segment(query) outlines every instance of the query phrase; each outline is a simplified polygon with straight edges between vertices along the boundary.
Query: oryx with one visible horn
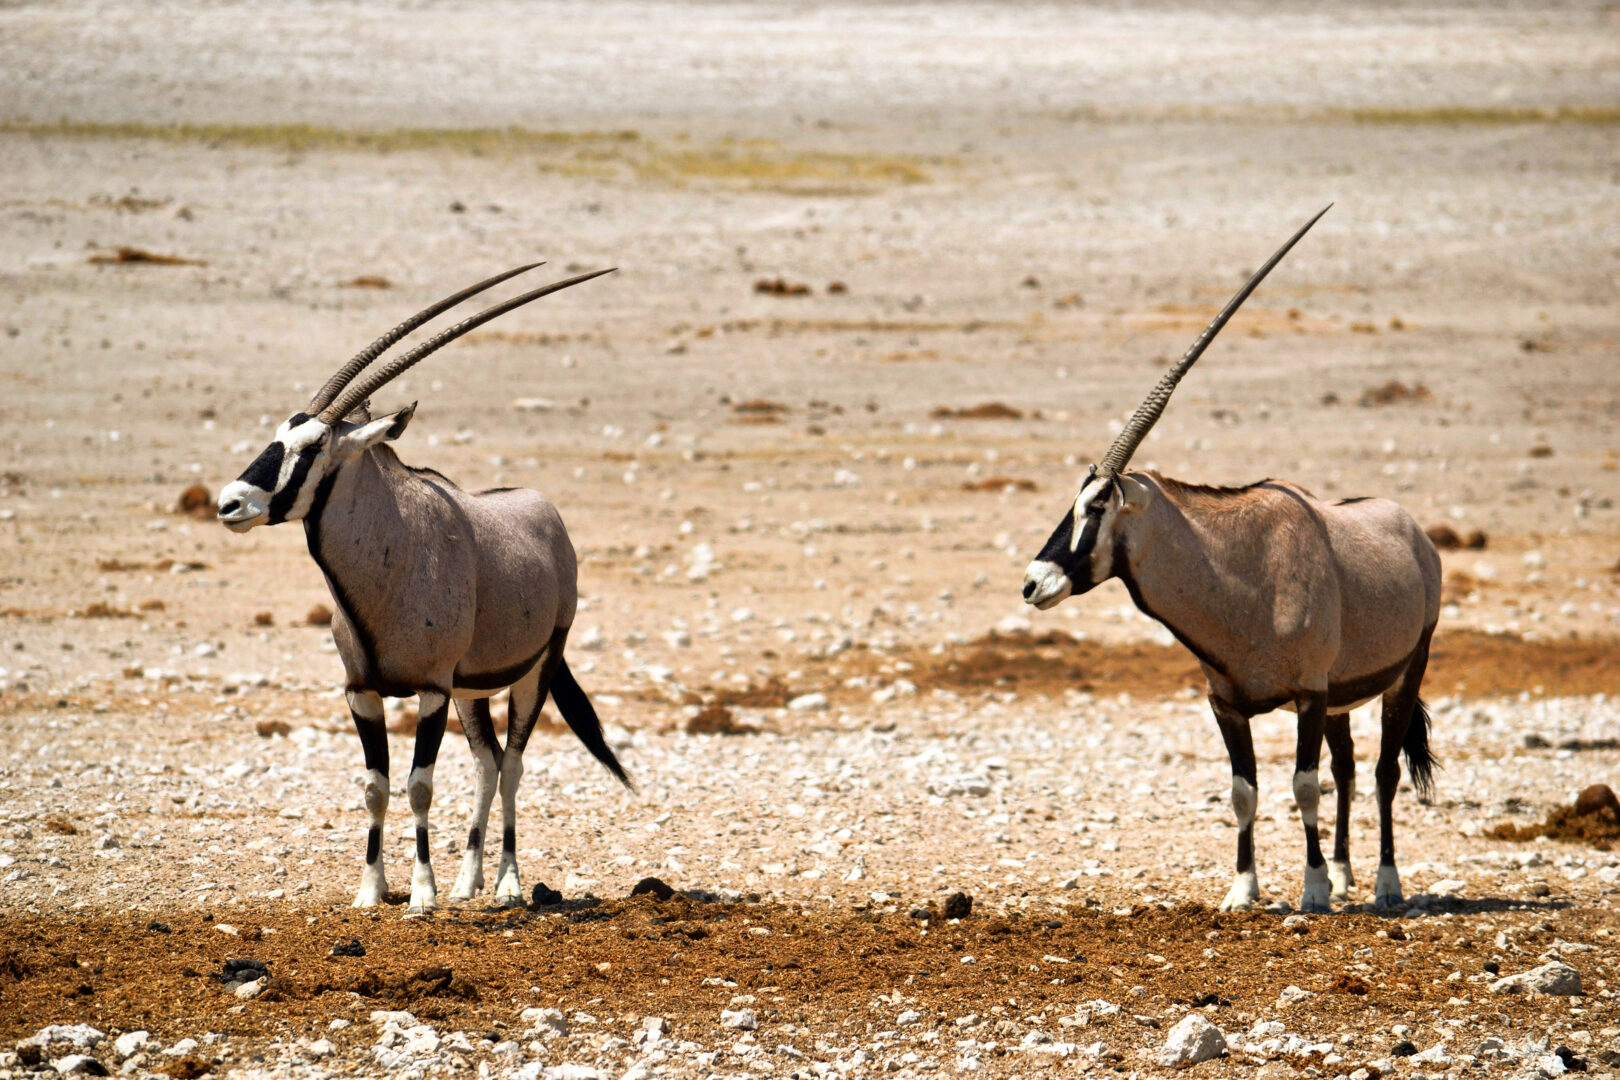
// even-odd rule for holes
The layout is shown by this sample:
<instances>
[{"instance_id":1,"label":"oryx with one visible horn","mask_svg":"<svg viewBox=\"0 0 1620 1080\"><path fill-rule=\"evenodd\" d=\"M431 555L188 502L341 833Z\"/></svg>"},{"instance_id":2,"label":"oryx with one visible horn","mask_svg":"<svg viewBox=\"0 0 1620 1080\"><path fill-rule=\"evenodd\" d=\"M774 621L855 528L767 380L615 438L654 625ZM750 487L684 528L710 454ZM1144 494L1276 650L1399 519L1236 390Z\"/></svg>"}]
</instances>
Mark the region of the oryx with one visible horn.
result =
<instances>
[{"instance_id":1,"label":"oryx with one visible horn","mask_svg":"<svg viewBox=\"0 0 1620 1080\"><path fill-rule=\"evenodd\" d=\"M1260 898L1253 856L1253 823L1258 801L1250 718L1281 707L1298 711L1298 736L1293 791L1304 823L1306 860L1301 910L1325 911L1354 884L1347 847L1354 764L1348 710L1382 696L1382 734L1376 772L1380 818L1380 858L1373 899L1380 908L1402 901L1395 861L1391 814L1403 749L1415 788L1426 797L1433 785L1428 716L1419 691L1440 606L1440 562L1435 548L1412 518L1395 503L1369 497L1322 502L1297 485L1269 480L1236 489L1186 485L1151 472L1125 472L1127 462L1162 412L1177 383L1261 280L1321 216L1320 212L1285 244L1230 301L1146 399L1080 488L1076 501L1024 575L1023 598L1042 610L1119 577L1138 609L1165 625L1199 660L1208 684L1208 697L1232 762L1232 802L1238 822L1237 873L1221 909L1248 909ZM1338 794L1333 863L1325 867L1318 836L1318 761L1325 734Z\"/></svg>"},{"instance_id":2,"label":"oryx with one visible horn","mask_svg":"<svg viewBox=\"0 0 1620 1080\"><path fill-rule=\"evenodd\" d=\"M435 350L509 310L609 271L584 274L528 292L469 317L356 381L365 367L406 334L468 297L532 268L536 263L490 278L432 305L374 342L327 381L306 408L281 424L272 443L218 496L217 517L234 532L298 519L304 522L308 549L324 575L334 601L332 630L346 674L347 698L365 758L364 802L370 818L365 867L354 906L376 906L387 894L380 842L389 796L389 764L382 696L419 696L419 719L406 793L415 819L415 853L408 911L421 914L438 906L427 832L436 757L454 698L475 762L475 818L452 899L469 899L483 887L483 844L498 779L505 823L495 899L503 905L523 902L515 849L516 796L525 745L549 691L564 719L594 756L627 785L627 776L605 740L599 720L562 656L577 602L577 557L557 510L537 492L509 488L467 493L436 471L406 467L386 444L402 435L416 406L373 420L366 402L372 394ZM504 749L494 733L488 698L510 687L508 732Z\"/></svg>"}]
</instances>

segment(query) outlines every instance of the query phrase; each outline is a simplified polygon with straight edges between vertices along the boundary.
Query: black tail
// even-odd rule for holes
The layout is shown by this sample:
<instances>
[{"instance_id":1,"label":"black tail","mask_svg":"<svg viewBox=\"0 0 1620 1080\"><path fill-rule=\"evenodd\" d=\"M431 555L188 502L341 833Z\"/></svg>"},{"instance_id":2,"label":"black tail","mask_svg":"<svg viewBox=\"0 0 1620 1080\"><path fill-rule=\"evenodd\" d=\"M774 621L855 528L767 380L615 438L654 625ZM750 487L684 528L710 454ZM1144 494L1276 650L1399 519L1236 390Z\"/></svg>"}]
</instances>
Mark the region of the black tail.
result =
<instances>
[{"instance_id":1,"label":"black tail","mask_svg":"<svg viewBox=\"0 0 1620 1080\"><path fill-rule=\"evenodd\" d=\"M1417 698L1405 735L1403 747L1410 777L1420 800L1426 804L1434 797L1433 771L1437 764L1429 745L1430 719L1427 708L1421 698Z\"/></svg>"},{"instance_id":2,"label":"black tail","mask_svg":"<svg viewBox=\"0 0 1620 1080\"><path fill-rule=\"evenodd\" d=\"M588 698L570 672L566 660L561 660L551 682L550 694L564 720L593 756L620 780L628 788L634 791L634 785L605 739L601 724Z\"/></svg>"}]
</instances>

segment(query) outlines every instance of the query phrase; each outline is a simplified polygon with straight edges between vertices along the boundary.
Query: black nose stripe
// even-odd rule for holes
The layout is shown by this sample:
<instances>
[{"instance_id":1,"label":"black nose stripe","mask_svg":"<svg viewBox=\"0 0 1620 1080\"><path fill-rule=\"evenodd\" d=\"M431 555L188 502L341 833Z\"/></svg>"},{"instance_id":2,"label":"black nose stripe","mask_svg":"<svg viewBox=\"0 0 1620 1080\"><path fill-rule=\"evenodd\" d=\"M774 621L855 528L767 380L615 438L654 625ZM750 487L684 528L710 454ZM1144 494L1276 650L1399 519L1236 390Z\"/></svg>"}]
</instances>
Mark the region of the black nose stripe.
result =
<instances>
[{"instance_id":1,"label":"black nose stripe","mask_svg":"<svg viewBox=\"0 0 1620 1080\"><path fill-rule=\"evenodd\" d=\"M269 509L269 523L274 524L285 521L296 502L312 465L322 448L322 444L318 442L305 447L299 454L286 485L273 495Z\"/></svg>"},{"instance_id":2,"label":"black nose stripe","mask_svg":"<svg viewBox=\"0 0 1620 1080\"><path fill-rule=\"evenodd\" d=\"M279 440L269 444L241 475L238 480L266 492L275 491L286 449Z\"/></svg>"}]
</instances>

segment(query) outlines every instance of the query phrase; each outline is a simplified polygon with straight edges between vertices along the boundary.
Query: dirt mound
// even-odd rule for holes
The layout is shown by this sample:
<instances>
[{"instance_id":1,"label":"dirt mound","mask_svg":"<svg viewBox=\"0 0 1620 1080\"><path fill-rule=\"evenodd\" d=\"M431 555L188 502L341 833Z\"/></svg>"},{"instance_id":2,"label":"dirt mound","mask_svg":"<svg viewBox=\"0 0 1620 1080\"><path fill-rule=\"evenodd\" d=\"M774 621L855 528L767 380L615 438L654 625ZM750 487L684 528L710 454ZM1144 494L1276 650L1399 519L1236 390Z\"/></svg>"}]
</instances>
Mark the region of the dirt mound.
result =
<instances>
[{"instance_id":1,"label":"dirt mound","mask_svg":"<svg viewBox=\"0 0 1620 1080\"><path fill-rule=\"evenodd\" d=\"M1520 827L1512 823L1500 823L1491 832L1498 839L1522 842L1535 840L1541 837L1586 845L1601 851L1609 851L1620 838L1620 801L1606 784L1594 784L1583 790L1573 805L1554 809L1541 824Z\"/></svg>"}]
</instances>

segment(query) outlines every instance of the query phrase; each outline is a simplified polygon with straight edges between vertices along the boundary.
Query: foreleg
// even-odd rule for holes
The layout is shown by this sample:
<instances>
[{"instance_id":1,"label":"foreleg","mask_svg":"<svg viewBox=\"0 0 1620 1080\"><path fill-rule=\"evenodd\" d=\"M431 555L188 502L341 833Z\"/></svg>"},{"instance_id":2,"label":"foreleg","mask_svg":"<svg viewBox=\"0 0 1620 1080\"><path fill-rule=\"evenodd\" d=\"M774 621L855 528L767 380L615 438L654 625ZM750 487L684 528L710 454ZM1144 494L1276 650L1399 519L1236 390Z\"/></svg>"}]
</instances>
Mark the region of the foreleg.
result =
<instances>
[{"instance_id":1,"label":"foreleg","mask_svg":"<svg viewBox=\"0 0 1620 1080\"><path fill-rule=\"evenodd\" d=\"M1220 910L1249 910L1259 901L1258 879L1254 863L1253 826L1257 810L1257 771L1249 719L1220 699L1211 696L1210 702L1229 754L1232 771L1232 804L1238 827L1236 871L1232 884Z\"/></svg>"},{"instance_id":2,"label":"foreleg","mask_svg":"<svg viewBox=\"0 0 1620 1080\"><path fill-rule=\"evenodd\" d=\"M1306 854L1303 891L1299 910L1307 912L1330 912L1330 885L1319 841L1318 812L1320 798L1319 761L1326 718L1326 694L1299 698L1296 703L1299 720L1293 791L1304 828Z\"/></svg>"},{"instance_id":3,"label":"foreleg","mask_svg":"<svg viewBox=\"0 0 1620 1080\"><path fill-rule=\"evenodd\" d=\"M469 831L461 869L450 897L451 901L464 901L473 898L484 887L483 852L491 807L498 783L498 770L502 749L493 727L489 699L474 699L457 699L455 703L474 762L475 772L474 821Z\"/></svg>"},{"instance_id":4,"label":"foreleg","mask_svg":"<svg viewBox=\"0 0 1620 1080\"><path fill-rule=\"evenodd\" d=\"M419 717L412 768L408 780L407 791L415 823L415 847L409 915L424 914L437 908L436 885L430 862L429 810L432 804L434 767L446 725L449 702L448 694L436 691L423 691L418 694Z\"/></svg>"},{"instance_id":5,"label":"foreleg","mask_svg":"<svg viewBox=\"0 0 1620 1080\"><path fill-rule=\"evenodd\" d=\"M1327 715L1325 726L1325 739L1331 754L1331 766L1337 794L1337 810L1334 833L1334 854L1327 868L1331 890L1330 899L1348 900L1348 890L1355 884L1349 854L1348 842L1351 808L1355 792L1355 761L1349 713Z\"/></svg>"},{"instance_id":6,"label":"foreleg","mask_svg":"<svg viewBox=\"0 0 1620 1080\"><path fill-rule=\"evenodd\" d=\"M382 700L378 694L365 690L349 690L346 695L354 724L361 740L365 763L363 798L369 818L365 865L360 886L353 903L354 907L372 907L383 902L387 894L387 885L382 858L382 836L389 799L389 755Z\"/></svg>"}]
</instances>

